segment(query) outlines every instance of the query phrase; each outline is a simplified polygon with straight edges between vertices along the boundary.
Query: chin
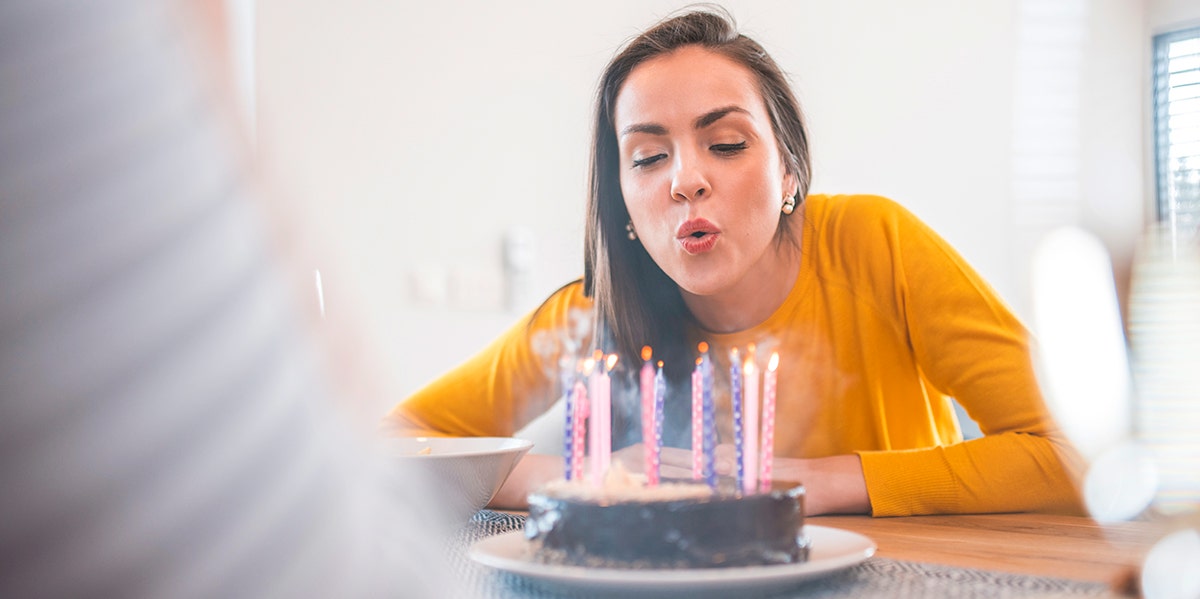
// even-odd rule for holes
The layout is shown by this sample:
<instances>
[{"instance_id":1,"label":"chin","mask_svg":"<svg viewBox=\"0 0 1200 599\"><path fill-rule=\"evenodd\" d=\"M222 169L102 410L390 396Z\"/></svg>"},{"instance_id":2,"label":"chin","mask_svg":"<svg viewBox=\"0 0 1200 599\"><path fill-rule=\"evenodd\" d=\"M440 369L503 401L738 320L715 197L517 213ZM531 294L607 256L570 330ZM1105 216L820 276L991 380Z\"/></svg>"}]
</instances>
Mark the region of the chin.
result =
<instances>
[{"instance_id":1,"label":"chin","mask_svg":"<svg viewBox=\"0 0 1200 599\"><path fill-rule=\"evenodd\" d=\"M727 266L727 260L715 260L717 256L708 255L704 256L686 256L683 260L673 261L672 268L663 270L668 276L679 288L683 294L702 297L717 295L730 290L740 278L731 274Z\"/></svg>"},{"instance_id":2,"label":"chin","mask_svg":"<svg viewBox=\"0 0 1200 599\"><path fill-rule=\"evenodd\" d=\"M730 287L728 279L708 276L709 277L689 277L683 278L684 280L676 279L676 283L680 288L681 292L687 295L703 297L717 295L725 291Z\"/></svg>"}]
</instances>

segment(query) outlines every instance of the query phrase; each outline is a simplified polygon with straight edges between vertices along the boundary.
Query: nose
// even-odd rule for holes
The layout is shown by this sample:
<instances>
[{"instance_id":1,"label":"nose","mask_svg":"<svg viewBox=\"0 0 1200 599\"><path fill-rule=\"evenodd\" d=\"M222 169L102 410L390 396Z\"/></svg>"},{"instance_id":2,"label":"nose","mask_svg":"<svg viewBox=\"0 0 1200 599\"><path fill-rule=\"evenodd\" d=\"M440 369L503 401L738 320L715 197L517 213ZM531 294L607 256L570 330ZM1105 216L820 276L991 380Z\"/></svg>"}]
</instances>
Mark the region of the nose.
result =
<instances>
[{"instance_id":1,"label":"nose","mask_svg":"<svg viewBox=\"0 0 1200 599\"><path fill-rule=\"evenodd\" d=\"M698 200L707 195L712 191L705 177L700 160L696 157L687 152L677 152L675 170L671 188L672 198L677 201L693 201Z\"/></svg>"}]
</instances>

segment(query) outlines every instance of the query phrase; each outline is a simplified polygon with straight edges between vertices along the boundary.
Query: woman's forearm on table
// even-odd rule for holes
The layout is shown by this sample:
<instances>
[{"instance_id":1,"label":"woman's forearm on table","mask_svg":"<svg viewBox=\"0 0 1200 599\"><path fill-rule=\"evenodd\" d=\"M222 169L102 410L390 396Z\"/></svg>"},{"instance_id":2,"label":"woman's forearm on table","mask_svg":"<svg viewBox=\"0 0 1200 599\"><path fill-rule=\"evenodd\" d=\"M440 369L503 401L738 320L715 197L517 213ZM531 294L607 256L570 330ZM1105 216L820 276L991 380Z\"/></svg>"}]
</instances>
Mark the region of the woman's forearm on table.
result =
<instances>
[{"instance_id":1,"label":"woman's forearm on table","mask_svg":"<svg viewBox=\"0 0 1200 599\"><path fill-rule=\"evenodd\" d=\"M872 512L860 458L856 454L807 459L774 458L774 480L803 483L805 489L805 512L810 515L829 514L866 514Z\"/></svg>"},{"instance_id":2,"label":"woman's forearm on table","mask_svg":"<svg viewBox=\"0 0 1200 599\"><path fill-rule=\"evenodd\" d=\"M773 486L777 488L792 483L804 484L805 489L805 513L809 515L832 514L866 514L872 511L860 458L854 454L809 459L773 457ZM716 469L719 475L731 476L735 474L736 462L734 447L730 444L722 444L716 448ZM663 463L683 464L682 460L690 458L690 452L682 450L671 450L664 453Z\"/></svg>"},{"instance_id":3,"label":"woman's forearm on table","mask_svg":"<svg viewBox=\"0 0 1200 599\"><path fill-rule=\"evenodd\" d=\"M526 509L528 505L528 493L545 483L563 476L563 458L551 455L528 454L521 459L501 488L488 505L493 508L502 509Z\"/></svg>"}]
</instances>

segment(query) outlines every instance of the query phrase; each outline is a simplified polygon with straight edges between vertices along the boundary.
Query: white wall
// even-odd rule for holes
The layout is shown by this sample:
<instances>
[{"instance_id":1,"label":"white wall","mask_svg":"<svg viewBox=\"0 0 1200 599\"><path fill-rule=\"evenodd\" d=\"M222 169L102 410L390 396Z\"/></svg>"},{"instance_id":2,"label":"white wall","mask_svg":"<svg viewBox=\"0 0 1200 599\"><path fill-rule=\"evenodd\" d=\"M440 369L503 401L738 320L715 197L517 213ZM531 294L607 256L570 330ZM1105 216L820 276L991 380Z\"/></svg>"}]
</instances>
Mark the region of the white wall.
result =
<instances>
[{"instance_id":1,"label":"white wall","mask_svg":"<svg viewBox=\"0 0 1200 599\"><path fill-rule=\"evenodd\" d=\"M1193 0L1147 0L1147 20L1151 33L1157 34L1177 29L1200 26L1200 6Z\"/></svg>"},{"instance_id":2,"label":"white wall","mask_svg":"<svg viewBox=\"0 0 1200 599\"><path fill-rule=\"evenodd\" d=\"M609 0L582 5L544 0L501 3L479 0L411 5L376 1L260 0L258 18L258 128L260 156L285 186L298 214L311 222L330 310L356 306L370 326L369 341L387 356L393 378L380 410L477 350L553 289L581 275L583 212L590 113L595 81L620 42L681 5L673 0ZM971 261L1023 317L1027 315L1026 255L1045 226L1076 221L1098 232L1119 256L1131 248L1146 210L1144 154L1148 5L1133 0L803 0L726 2L745 32L762 42L792 76L810 120L816 172L814 192L875 192L896 198L932 225ZM1017 157L1029 152L1029 115L1049 115L1059 126L1033 144L1033 156L1048 146L1061 154L1055 174L1066 182L1058 211L1039 221L1026 187L1013 188L1031 173ZM510 306L503 301L504 235L514 228L529 231L537 252L525 296ZM1043 103L1036 86L1041 66L1055 57L1068 85L1060 105Z\"/></svg>"}]
</instances>

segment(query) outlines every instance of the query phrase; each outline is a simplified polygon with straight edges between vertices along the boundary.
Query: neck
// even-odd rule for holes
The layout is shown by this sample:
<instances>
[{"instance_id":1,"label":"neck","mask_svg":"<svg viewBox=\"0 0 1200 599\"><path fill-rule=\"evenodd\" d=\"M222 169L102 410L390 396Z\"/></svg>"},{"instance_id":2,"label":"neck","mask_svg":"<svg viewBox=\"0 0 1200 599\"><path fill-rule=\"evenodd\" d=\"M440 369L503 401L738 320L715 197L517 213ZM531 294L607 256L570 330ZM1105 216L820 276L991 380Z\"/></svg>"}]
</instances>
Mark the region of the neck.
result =
<instances>
[{"instance_id":1,"label":"neck","mask_svg":"<svg viewBox=\"0 0 1200 599\"><path fill-rule=\"evenodd\" d=\"M788 243L783 243L766 252L755 267L742 279L728 289L716 294L701 296L682 291L683 300L693 316L704 329L721 334L743 331L766 321L784 302L795 284L800 269L800 251Z\"/></svg>"}]
</instances>

